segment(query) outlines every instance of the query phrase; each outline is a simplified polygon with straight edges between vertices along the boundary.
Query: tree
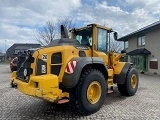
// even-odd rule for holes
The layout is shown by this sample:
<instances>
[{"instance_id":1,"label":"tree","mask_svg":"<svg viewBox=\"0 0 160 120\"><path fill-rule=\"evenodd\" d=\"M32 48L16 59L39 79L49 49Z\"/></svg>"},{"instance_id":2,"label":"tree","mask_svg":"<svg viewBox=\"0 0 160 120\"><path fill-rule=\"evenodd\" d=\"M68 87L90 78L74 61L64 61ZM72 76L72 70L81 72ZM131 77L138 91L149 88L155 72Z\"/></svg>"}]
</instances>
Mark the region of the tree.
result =
<instances>
[{"instance_id":1,"label":"tree","mask_svg":"<svg viewBox=\"0 0 160 120\"><path fill-rule=\"evenodd\" d=\"M66 30L69 30L75 27L76 23L75 25L74 19L69 17L64 17L66 18L60 18L56 21L58 21L58 26L63 25L68 29ZM58 27L59 29L60 30L60 27ZM59 31L59 32L60 32L61 31Z\"/></svg>"},{"instance_id":2,"label":"tree","mask_svg":"<svg viewBox=\"0 0 160 120\"><path fill-rule=\"evenodd\" d=\"M115 52L119 52L124 49L123 48L122 42L114 41L116 40L111 40L110 42L109 51Z\"/></svg>"},{"instance_id":3,"label":"tree","mask_svg":"<svg viewBox=\"0 0 160 120\"><path fill-rule=\"evenodd\" d=\"M51 21L47 21L46 24L46 26L45 26L39 30L37 32L36 39L40 44L44 46L49 44L50 42L51 41L55 38L57 30L56 31L56 27L55 24Z\"/></svg>"},{"instance_id":4,"label":"tree","mask_svg":"<svg viewBox=\"0 0 160 120\"><path fill-rule=\"evenodd\" d=\"M122 44L124 43L114 40L113 37L114 39L113 35L113 31L112 33L110 33L108 37L110 40L108 42L108 51L113 52L115 52L120 53L123 49L123 45ZM107 24L103 23L104 26L107 26L105 25Z\"/></svg>"},{"instance_id":5,"label":"tree","mask_svg":"<svg viewBox=\"0 0 160 120\"><path fill-rule=\"evenodd\" d=\"M67 29L68 30L75 27L75 22L74 24L73 18L65 17L61 18L56 20L58 21L54 22L50 20L47 21L45 26L38 30L36 35L36 39L41 45L45 46L47 45L56 38L59 38L60 36L60 25L64 25Z\"/></svg>"}]
</instances>

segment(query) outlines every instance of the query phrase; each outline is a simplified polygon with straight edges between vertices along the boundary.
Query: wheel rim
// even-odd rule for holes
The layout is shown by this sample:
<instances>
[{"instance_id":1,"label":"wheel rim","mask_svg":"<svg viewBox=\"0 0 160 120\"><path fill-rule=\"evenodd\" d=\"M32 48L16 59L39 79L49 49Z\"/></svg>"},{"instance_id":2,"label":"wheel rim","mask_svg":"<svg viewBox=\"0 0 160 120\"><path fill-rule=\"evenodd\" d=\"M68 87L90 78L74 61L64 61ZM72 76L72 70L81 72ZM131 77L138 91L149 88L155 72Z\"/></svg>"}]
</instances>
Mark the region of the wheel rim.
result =
<instances>
[{"instance_id":1,"label":"wheel rim","mask_svg":"<svg viewBox=\"0 0 160 120\"><path fill-rule=\"evenodd\" d=\"M135 89L137 84L137 79L136 75L133 74L131 78L131 85L132 89Z\"/></svg>"},{"instance_id":2,"label":"wheel rim","mask_svg":"<svg viewBox=\"0 0 160 120\"><path fill-rule=\"evenodd\" d=\"M89 86L87 90L87 98L89 102L89 103L94 104L98 102L100 98L101 94L101 86L99 82L95 81L93 81Z\"/></svg>"}]
</instances>

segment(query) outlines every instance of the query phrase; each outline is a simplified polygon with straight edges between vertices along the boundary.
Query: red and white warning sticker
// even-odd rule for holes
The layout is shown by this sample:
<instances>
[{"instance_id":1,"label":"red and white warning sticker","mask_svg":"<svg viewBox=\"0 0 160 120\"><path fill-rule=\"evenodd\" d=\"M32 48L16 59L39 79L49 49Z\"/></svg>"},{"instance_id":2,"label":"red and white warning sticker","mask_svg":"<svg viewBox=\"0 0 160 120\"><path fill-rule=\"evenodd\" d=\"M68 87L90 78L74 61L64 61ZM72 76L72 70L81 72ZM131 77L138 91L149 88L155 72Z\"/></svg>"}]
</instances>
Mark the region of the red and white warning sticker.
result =
<instances>
[{"instance_id":1,"label":"red and white warning sticker","mask_svg":"<svg viewBox=\"0 0 160 120\"><path fill-rule=\"evenodd\" d=\"M65 72L72 73L73 73L77 63L77 61L71 61L67 64Z\"/></svg>"}]
</instances>

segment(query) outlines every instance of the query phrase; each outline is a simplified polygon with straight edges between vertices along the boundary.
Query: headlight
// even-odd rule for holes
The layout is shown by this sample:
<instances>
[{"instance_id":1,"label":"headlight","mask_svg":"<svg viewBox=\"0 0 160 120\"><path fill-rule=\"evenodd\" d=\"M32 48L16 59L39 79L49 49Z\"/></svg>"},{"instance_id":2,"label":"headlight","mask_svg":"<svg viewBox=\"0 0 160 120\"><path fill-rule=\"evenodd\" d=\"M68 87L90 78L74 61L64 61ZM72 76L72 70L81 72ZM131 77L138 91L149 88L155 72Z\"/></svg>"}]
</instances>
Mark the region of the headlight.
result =
<instances>
[{"instance_id":1,"label":"headlight","mask_svg":"<svg viewBox=\"0 0 160 120\"><path fill-rule=\"evenodd\" d=\"M25 68L23 73L26 78L27 75L27 68L26 70Z\"/></svg>"}]
</instances>

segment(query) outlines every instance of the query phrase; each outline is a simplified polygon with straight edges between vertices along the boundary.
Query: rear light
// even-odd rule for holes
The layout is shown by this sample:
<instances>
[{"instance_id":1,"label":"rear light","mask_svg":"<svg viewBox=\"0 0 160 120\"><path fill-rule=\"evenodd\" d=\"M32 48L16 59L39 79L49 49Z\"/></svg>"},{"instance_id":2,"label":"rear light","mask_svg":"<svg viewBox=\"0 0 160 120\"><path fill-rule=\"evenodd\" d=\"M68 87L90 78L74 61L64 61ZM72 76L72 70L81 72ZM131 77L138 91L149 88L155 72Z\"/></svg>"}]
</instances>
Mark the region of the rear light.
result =
<instances>
[{"instance_id":1,"label":"rear light","mask_svg":"<svg viewBox=\"0 0 160 120\"><path fill-rule=\"evenodd\" d=\"M68 62L68 63L66 67L65 72L69 73L73 73L77 64L77 61L72 61Z\"/></svg>"}]
</instances>

